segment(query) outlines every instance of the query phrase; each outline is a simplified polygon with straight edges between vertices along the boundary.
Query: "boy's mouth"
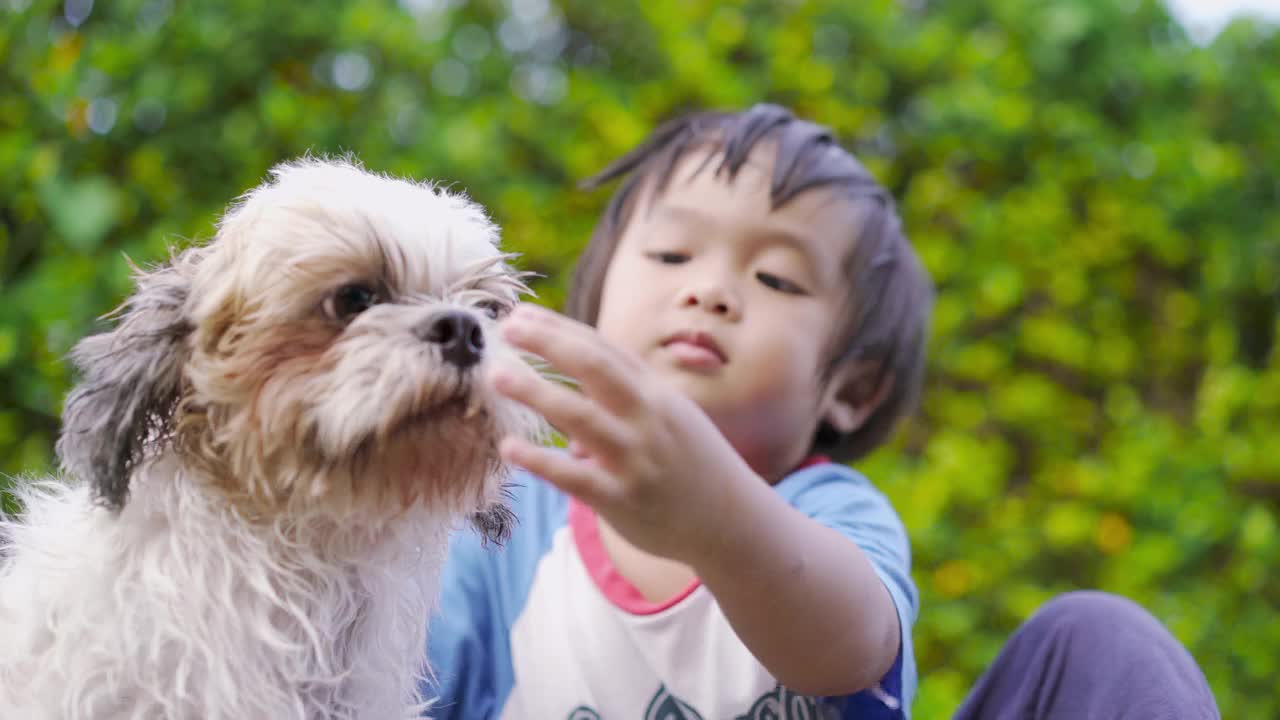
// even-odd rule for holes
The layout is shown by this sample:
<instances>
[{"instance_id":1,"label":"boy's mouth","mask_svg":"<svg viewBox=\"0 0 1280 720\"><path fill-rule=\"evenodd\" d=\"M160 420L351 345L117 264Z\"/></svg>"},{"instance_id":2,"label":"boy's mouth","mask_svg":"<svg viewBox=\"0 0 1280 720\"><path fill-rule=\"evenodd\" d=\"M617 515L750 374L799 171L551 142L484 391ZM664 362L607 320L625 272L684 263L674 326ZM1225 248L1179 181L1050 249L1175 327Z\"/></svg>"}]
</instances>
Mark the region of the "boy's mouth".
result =
<instances>
[{"instance_id":1,"label":"boy's mouth","mask_svg":"<svg viewBox=\"0 0 1280 720\"><path fill-rule=\"evenodd\" d=\"M709 333L690 331L680 331L664 339L661 344L664 348L671 350L682 364L687 364L699 367L710 367L723 365L728 362L727 357L716 341Z\"/></svg>"}]
</instances>

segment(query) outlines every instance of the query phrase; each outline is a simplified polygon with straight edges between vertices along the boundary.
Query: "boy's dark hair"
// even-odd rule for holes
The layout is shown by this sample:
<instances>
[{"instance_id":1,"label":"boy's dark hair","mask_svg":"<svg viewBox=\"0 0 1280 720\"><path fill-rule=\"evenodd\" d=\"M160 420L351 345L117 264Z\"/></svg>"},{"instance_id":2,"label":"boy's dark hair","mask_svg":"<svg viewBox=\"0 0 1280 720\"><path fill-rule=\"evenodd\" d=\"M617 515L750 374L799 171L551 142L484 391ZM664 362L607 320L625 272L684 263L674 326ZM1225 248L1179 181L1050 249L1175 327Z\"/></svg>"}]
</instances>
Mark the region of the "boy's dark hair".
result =
<instances>
[{"instance_id":1,"label":"boy's dark hair","mask_svg":"<svg viewBox=\"0 0 1280 720\"><path fill-rule=\"evenodd\" d=\"M832 238L833 242L851 240L843 265L851 285L845 302L844 323L829 344L824 378L846 363L867 363L877 388L889 380L893 385L863 425L843 436L824 423L815 436L812 449L843 463L864 456L886 440L899 420L914 409L923 381L927 327L933 296L931 282L903 233L892 197L849 152L840 147L828 129L796 118L788 109L762 103L740 113L702 112L664 123L646 141L582 184L590 189L620 177L626 177L609 202L574 270L565 312L572 317L593 326L597 320L604 279L618 241L647 183L655 195L665 190L680 159L692 150L710 150L707 164L732 181L759 142L772 141L776 153L770 189L772 209L777 209L801 192L824 187L856 205L862 222L854 238Z\"/></svg>"}]
</instances>

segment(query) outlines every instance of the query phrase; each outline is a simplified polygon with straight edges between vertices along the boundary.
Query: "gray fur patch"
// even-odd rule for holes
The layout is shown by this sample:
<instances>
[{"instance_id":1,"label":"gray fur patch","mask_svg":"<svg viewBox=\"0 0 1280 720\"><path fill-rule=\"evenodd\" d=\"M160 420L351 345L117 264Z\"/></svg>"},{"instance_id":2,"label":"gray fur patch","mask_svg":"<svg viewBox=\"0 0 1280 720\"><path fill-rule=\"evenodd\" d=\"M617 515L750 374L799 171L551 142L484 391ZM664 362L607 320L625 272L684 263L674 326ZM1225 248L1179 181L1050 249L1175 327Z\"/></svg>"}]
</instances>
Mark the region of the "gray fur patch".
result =
<instances>
[{"instance_id":1,"label":"gray fur patch","mask_svg":"<svg viewBox=\"0 0 1280 720\"><path fill-rule=\"evenodd\" d=\"M182 368L187 354L184 344L192 329L183 312L191 289L187 278L171 265L138 277L138 289L116 313L120 320L116 330L84 338L71 352L71 359L82 374L82 380L66 398L57 450L63 467L75 477L89 482L97 500L116 511L126 503L130 475L146 454L149 444L163 443L169 435L181 388Z\"/></svg>"}]
</instances>

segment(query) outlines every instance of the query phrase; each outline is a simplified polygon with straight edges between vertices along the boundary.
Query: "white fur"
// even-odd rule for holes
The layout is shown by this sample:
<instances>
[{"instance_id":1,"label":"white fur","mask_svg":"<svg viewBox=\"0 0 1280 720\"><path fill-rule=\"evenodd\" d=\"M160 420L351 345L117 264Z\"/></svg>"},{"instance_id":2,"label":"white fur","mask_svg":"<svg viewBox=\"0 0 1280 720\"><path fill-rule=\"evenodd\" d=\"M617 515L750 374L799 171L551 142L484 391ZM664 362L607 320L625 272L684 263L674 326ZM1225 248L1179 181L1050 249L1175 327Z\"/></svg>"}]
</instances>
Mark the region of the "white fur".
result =
<instances>
[{"instance_id":1,"label":"white fur","mask_svg":"<svg viewBox=\"0 0 1280 720\"><path fill-rule=\"evenodd\" d=\"M286 538L280 528L254 526L178 475L147 483L145 503L130 503L118 518L91 503L86 488L47 488L22 497L33 511L28 524L15 527L14 546L21 561L4 575L0 606L5 641L0 652L0 709L7 718L387 718L412 716L413 690L425 647L425 623L451 518L420 508L379 534L368 536L331 527L298 528L299 537Z\"/></svg>"},{"instance_id":2,"label":"white fur","mask_svg":"<svg viewBox=\"0 0 1280 720\"><path fill-rule=\"evenodd\" d=\"M70 396L60 446L71 480L30 482L19 488L24 517L0 522L0 714L26 720L98 718L320 719L412 717L427 705L418 694L425 655L425 630L450 532L461 517L495 503L506 474L493 449L500 434L536 434L540 423L526 411L503 403L474 377L489 363L519 361L499 340L476 300L512 303L522 287L496 248L496 231L475 204L430 186L372 175L350 162L308 160L276 168L272 180L233 205L212 243L177 256L171 264L139 278L139 292L127 307L114 335L78 350L89 391ZM74 458L105 457L95 439L120 435L91 412L104 395L120 404L172 386L172 398L158 391L136 462L129 466L127 503L105 502L93 468ZM464 371L447 366L411 329L445 310L473 313L485 329L485 361ZM375 256L395 297L340 326L323 317L326 299ZM150 349L141 330L176 327L166 311L191 327L158 356L117 357ZM299 339L274 345L272 339L295 330Z\"/></svg>"}]
</instances>

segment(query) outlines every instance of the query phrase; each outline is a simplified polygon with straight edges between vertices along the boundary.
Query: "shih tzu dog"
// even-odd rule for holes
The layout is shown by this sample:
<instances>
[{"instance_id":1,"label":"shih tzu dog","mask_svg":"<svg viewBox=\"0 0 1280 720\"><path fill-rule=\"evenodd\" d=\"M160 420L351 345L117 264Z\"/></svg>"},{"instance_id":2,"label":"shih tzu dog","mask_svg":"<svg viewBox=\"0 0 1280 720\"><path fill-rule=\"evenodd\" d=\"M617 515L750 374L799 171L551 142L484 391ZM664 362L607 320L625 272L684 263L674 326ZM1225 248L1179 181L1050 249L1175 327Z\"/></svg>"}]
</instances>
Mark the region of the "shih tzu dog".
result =
<instances>
[{"instance_id":1,"label":"shih tzu dog","mask_svg":"<svg viewBox=\"0 0 1280 720\"><path fill-rule=\"evenodd\" d=\"M487 363L523 361L491 330L526 288L497 245L497 230L477 204L442 188L370 174L351 161L307 159L273 168L270 179L231 205L211 242L183 251L158 269L137 273L137 289L117 313L114 330L84 339L71 353L83 379L67 398L57 453L70 482L32 482L19 491L24 516L0 523L0 716L31 720L54 718L382 719L415 715L425 707L416 689L425 670L425 630L451 528L464 517L492 538L501 536L510 517L502 498L506 472L495 449L500 436L541 432L536 416L490 392L480 378Z\"/></svg>"}]
</instances>

